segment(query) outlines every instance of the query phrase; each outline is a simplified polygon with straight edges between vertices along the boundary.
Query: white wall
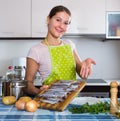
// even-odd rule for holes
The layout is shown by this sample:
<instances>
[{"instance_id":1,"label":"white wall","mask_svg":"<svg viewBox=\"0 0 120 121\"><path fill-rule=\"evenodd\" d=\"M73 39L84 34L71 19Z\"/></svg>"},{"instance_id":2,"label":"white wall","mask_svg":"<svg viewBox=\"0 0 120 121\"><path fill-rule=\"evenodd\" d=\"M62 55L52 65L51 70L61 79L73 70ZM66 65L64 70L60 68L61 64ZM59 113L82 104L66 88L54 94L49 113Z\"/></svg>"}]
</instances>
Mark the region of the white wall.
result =
<instances>
[{"instance_id":1,"label":"white wall","mask_svg":"<svg viewBox=\"0 0 120 121\"><path fill-rule=\"evenodd\" d=\"M78 52L81 58L82 59L86 59L84 58L90 57L97 61L97 65L95 66L93 66L93 72L91 76L88 78L93 78L112 79L120 79L120 41L118 40L108 41L102 42L101 40L95 39L91 39L79 37L75 38L70 38L76 45ZM0 40L0 76L3 75L5 75L7 68L11 63L13 58L18 57L26 57L28 51L31 46L39 42L41 40ZM68 37L67 39L69 39Z\"/></svg>"}]
</instances>

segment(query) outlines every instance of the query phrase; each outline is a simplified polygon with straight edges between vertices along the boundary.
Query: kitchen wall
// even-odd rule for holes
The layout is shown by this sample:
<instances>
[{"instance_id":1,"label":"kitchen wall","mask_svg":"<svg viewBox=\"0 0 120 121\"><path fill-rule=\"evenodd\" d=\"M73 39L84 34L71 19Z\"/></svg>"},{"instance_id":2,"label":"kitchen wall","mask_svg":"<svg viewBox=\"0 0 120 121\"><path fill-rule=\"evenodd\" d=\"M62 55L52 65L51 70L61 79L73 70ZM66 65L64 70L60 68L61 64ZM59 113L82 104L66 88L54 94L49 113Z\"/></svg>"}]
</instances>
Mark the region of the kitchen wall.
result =
<instances>
[{"instance_id":1,"label":"kitchen wall","mask_svg":"<svg viewBox=\"0 0 120 121\"><path fill-rule=\"evenodd\" d=\"M97 61L97 65L95 66L93 66L93 72L91 76L88 78L93 78L112 79L120 79L120 40L114 40L106 41L104 42L99 39L86 38L82 37L75 37L69 38L70 37L64 39L70 39L74 42L76 46L81 59L86 59L84 58L90 57ZM3 75L5 75L7 68L11 63L13 58L18 57L26 57L28 51L31 46L39 42L41 40L0 40L0 76Z\"/></svg>"}]
</instances>

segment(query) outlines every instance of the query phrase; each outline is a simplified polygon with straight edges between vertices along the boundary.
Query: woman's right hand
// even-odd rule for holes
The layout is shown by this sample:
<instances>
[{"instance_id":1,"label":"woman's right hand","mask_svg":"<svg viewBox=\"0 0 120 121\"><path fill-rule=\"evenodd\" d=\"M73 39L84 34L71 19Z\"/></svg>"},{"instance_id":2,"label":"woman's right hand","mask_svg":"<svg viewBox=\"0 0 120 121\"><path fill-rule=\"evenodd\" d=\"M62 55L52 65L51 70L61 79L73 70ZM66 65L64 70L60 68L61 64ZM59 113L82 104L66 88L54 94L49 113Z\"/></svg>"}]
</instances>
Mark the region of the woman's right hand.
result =
<instances>
[{"instance_id":1,"label":"woman's right hand","mask_svg":"<svg viewBox=\"0 0 120 121\"><path fill-rule=\"evenodd\" d=\"M89 74L90 76L92 72L92 65L96 65L96 63L93 59L89 58L88 58L82 62L82 64L80 72L81 77L85 79L88 78Z\"/></svg>"},{"instance_id":2,"label":"woman's right hand","mask_svg":"<svg viewBox=\"0 0 120 121\"><path fill-rule=\"evenodd\" d=\"M42 91L48 89L49 86L47 85L42 85L44 86L40 87L40 91Z\"/></svg>"}]
</instances>

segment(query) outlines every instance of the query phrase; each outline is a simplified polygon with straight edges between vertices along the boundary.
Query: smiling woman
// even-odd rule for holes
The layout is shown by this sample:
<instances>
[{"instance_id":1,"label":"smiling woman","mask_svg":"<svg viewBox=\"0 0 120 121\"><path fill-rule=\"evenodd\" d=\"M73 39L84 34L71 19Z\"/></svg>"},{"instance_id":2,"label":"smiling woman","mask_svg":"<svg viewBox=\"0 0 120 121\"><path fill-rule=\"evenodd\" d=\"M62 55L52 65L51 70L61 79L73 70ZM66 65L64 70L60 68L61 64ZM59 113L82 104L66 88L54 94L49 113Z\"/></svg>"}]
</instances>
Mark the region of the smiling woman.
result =
<instances>
[{"instance_id":1,"label":"smiling woman","mask_svg":"<svg viewBox=\"0 0 120 121\"><path fill-rule=\"evenodd\" d=\"M25 91L26 93L36 95L40 93L42 91L43 87L45 88L48 86L44 86L50 84L56 80L76 80L76 71L80 77L83 78L87 78L92 72L92 64L96 64L96 62L90 58L86 59L87 60L82 61L77 53L74 43L71 42L73 41L67 40L63 40L60 38L64 35L68 28L71 21L71 13L67 7L59 5L61 6L56 6L53 8L51 10L48 16L47 17L47 21L48 31L47 35L44 40L43 40L39 43L31 48L28 53L27 58L27 63L25 79L26 80L28 81L28 86ZM43 85L40 89L36 88L34 85L34 79L35 75L38 71L39 72L41 76L42 80L41 81Z\"/></svg>"}]
</instances>

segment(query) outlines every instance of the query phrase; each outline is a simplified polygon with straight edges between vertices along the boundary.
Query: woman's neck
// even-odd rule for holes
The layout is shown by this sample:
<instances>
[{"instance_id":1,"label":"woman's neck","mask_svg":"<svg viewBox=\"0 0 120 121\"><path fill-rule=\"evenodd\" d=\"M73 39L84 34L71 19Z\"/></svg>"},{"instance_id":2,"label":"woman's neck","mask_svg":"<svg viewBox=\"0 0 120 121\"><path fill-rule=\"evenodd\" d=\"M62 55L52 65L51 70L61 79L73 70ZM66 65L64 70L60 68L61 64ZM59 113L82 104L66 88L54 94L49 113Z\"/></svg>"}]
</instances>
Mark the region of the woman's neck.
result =
<instances>
[{"instance_id":1,"label":"woman's neck","mask_svg":"<svg viewBox=\"0 0 120 121\"><path fill-rule=\"evenodd\" d=\"M47 42L50 46L54 46L61 45L62 41L59 39L54 39L50 38L52 39L48 38L45 38L45 42L46 40Z\"/></svg>"}]
</instances>

